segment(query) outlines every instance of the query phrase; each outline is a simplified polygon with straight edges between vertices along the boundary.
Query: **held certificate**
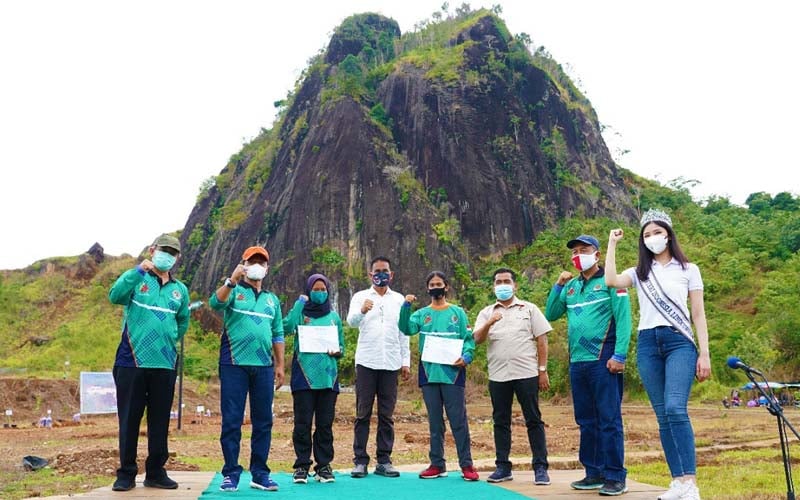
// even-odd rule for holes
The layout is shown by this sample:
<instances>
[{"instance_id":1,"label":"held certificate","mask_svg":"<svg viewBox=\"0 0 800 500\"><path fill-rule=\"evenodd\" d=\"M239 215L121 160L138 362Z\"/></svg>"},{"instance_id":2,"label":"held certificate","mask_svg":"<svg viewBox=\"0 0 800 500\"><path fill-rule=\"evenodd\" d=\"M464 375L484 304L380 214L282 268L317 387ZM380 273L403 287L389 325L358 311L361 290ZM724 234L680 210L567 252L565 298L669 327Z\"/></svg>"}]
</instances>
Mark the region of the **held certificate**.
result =
<instances>
[{"instance_id":1,"label":"held certificate","mask_svg":"<svg viewBox=\"0 0 800 500\"><path fill-rule=\"evenodd\" d=\"M453 365L462 355L464 339L439 336L428 334L425 338L423 350L421 357L422 361L448 365Z\"/></svg>"},{"instance_id":2,"label":"held certificate","mask_svg":"<svg viewBox=\"0 0 800 500\"><path fill-rule=\"evenodd\" d=\"M340 351L338 334L338 330L335 325L319 326L300 325L298 328L299 352L304 353L321 353L336 352Z\"/></svg>"}]
</instances>

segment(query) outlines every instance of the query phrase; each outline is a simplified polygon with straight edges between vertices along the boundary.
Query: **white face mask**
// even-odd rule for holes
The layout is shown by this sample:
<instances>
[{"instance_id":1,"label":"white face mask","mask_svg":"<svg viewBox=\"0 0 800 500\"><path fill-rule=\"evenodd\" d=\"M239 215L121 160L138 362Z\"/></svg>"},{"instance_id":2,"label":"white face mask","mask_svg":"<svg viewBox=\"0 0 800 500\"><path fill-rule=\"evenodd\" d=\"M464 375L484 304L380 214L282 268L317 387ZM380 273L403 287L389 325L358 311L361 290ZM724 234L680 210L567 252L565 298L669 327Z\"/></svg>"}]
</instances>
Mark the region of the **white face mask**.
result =
<instances>
[{"instance_id":1,"label":"white face mask","mask_svg":"<svg viewBox=\"0 0 800 500\"><path fill-rule=\"evenodd\" d=\"M664 251L667 247L668 240L666 235L656 235L644 239L644 244L654 255L658 255Z\"/></svg>"},{"instance_id":2,"label":"white face mask","mask_svg":"<svg viewBox=\"0 0 800 500\"><path fill-rule=\"evenodd\" d=\"M580 271L585 271L591 268L598 262L597 254L596 252L591 254L578 254L573 256L572 259L573 265Z\"/></svg>"},{"instance_id":3,"label":"white face mask","mask_svg":"<svg viewBox=\"0 0 800 500\"><path fill-rule=\"evenodd\" d=\"M246 268L246 277L251 280L258 281L263 280L266 275L267 268L259 264L252 264Z\"/></svg>"}]
</instances>

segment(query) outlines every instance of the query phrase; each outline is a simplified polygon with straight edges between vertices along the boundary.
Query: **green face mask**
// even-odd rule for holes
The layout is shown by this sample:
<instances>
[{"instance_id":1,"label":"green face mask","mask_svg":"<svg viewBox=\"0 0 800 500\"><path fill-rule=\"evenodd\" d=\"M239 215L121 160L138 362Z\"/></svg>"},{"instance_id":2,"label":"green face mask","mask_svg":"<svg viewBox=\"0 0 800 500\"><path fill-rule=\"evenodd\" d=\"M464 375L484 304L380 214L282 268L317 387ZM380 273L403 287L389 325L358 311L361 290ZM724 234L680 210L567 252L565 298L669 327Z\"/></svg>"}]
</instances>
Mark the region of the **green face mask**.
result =
<instances>
[{"instance_id":1,"label":"green face mask","mask_svg":"<svg viewBox=\"0 0 800 500\"><path fill-rule=\"evenodd\" d=\"M328 291L311 291L309 297L311 301L317 304L323 304L327 300L328 296Z\"/></svg>"}]
</instances>

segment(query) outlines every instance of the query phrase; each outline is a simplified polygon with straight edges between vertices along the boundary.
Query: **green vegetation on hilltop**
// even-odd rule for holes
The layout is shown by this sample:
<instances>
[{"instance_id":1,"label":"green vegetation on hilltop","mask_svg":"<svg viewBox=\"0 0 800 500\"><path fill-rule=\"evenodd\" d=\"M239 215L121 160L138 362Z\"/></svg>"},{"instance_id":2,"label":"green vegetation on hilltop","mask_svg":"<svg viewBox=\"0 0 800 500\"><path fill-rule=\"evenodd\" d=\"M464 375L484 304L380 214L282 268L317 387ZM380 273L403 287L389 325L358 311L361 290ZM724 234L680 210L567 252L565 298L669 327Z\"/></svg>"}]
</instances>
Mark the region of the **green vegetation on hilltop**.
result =
<instances>
[{"instance_id":1,"label":"green vegetation on hilltop","mask_svg":"<svg viewBox=\"0 0 800 500\"><path fill-rule=\"evenodd\" d=\"M714 400L726 387L743 382L742 375L725 367L726 356L735 354L779 380L800 378L800 314L796 302L800 287L800 199L787 193L751 195L748 208L732 205L727 199L714 197L701 204L693 202L683 180L676 180L669 188L626 172L626 181L643 209L658 207L670 210L680 243L690 260L699 265L704 281L714 382L695 386L695 397ZM120 335L122 308L108 303L107 291L121 273L135 264L134 258L107 258L93 278L83 281L70 277L77 260L60 258L37 263L26 270L3 272L0 278L0 371L50 377L65 376L65 361L71 362L66 376L76 378L79 371L110 370ZM480 309L492 301L491 272L502 264L520 271L519 296L543 307L553 282L562 270L572 270L565 242L580 233L595 234L605 246L608 231L621 223L603 218L586 219L574 217L562 220L556 228L540 233L531 245L497 258L475 262L471 275L465 265L457 270L457 299L473 321ZM206 332L194 317L186 337L186 376L204 380L215 375L219 344L218 332ZM566 324L563 320L555 323L551 339L551 368L554 394L567 394ZM635 265L638 224L621 224L627 235L618 248L618 269ZM326 247L315 250L315 259L331 267L330 272L345 273L354 267L343 256ZM347 328L348 355L342 361L343 382L351 382L356 330ZM485 346L480 346L476 361L470 369L470 379L485 381ZM635 345L633 341L627 381L629 391L642 392L635 366ZM457 238L457 233L441 226L436 237ZM635 320L639 317L635 294L631 294Z\"/></svg>"}]
</instances>

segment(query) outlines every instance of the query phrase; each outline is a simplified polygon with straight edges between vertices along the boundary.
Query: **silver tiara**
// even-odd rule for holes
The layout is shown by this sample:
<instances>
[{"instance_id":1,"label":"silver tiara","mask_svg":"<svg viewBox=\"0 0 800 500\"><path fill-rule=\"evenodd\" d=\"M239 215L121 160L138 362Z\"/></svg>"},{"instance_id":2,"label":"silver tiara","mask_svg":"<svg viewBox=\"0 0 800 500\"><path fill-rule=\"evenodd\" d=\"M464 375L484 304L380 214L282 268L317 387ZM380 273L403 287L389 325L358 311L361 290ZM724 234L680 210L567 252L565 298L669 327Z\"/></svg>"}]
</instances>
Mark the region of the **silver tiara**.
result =
<instances>
[{"instance_id":1,"label":"silver tiara","mask_svg":"<svg viewBox=\"0 0 800 500\"><path fill-rule=\"evenodd\" d=\"M670 216L665 212L661 210L655 209L650 209L646 212L645 212L641 219L641 228L648 224L654 221L660 221L665 223L672 228L672 222Z\"/></svg>"}]
</instances>

